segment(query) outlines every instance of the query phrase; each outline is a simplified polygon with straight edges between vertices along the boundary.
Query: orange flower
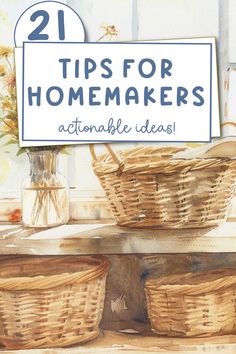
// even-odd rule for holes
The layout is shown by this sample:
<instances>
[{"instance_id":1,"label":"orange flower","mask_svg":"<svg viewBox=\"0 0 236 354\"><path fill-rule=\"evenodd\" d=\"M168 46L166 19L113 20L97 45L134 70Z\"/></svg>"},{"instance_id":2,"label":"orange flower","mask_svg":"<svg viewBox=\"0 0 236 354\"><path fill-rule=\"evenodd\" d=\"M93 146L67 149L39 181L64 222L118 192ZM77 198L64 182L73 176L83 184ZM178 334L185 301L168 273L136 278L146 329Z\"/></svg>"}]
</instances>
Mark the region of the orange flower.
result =
<instances>
[{"instance_id":1,"label":"orange flower","mask_svg":"<svg viewBox=\"0 0 236 354\"><path fill-rule=\"evenodd\" d=\"M12 222L19 222L21 219L21 210L18 208L9 213L8 218L9 221Z\"/></svg>"}]
</instances>

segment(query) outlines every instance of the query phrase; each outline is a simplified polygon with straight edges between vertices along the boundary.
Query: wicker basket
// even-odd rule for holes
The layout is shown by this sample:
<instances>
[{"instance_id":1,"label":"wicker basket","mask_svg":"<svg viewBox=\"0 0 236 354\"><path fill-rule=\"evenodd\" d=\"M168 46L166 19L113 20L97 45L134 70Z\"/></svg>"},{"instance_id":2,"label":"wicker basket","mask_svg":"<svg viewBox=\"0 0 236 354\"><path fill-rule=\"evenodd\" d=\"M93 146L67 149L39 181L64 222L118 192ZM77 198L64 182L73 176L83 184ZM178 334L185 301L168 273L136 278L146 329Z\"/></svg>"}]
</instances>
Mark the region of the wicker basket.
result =
<instances>
[{"instance_id":1,"label":"wicker basket","mask_svg":"<svg viewBox=\"0 0 236 354\"><path fill-rule=\"evenodd\" d=\"M106 193L110 206L118 225L134 227L181 228L208 227L220 224L226 219L227 213L234 191L236 179L236 159L216 158L173 159L172 155L184 148L162 147L138 147L124 151L118 156L107 143L106 146L110 153L97 157L94 150L94 145L90 145L94 171L98 177Z\"/></svg>"},{"instance_id":2,"label":"wicker basket","mask_svg":"<svg viewBox=\"0 0 236 354\"><path fill-rule=\"evenodd\" d=\"M148 314L150 319L152 331L160 335L185 337L198 336L204 336L230 334L236 333L236 269L222 269L201 273L191 273L167 276L156 278L150 278L146 281L145 290L147 302Z\"/></svg>"},{"instance_id":3,"label":"wicker basket","mask_svg":"<svg viewBox=\"0 0 236 354\"><path fill-rule=\"evenodd\" d=\"M80 257L64 256L62 257L18 257L0 261L0 342L8 348L14 349L25 348L62 347L87 341L99 336L99 323L102 317L105 293L105 285L109 264L104 257Z\"/></svg>"}]
</instances>

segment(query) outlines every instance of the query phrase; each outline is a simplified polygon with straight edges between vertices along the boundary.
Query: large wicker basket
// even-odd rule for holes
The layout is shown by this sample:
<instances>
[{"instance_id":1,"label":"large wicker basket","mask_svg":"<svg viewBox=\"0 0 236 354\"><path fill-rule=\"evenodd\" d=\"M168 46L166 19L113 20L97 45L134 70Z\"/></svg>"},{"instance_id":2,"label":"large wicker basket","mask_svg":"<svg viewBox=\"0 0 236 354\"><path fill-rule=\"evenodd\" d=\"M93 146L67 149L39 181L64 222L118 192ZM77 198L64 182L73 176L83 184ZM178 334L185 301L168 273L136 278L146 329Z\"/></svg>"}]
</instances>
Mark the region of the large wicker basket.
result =
<instances>
[{"instance_id":1,"label":"large wicker basket","mask_svg":"<svg viewBox=\"0 0 236 354\"><path fill-rule=\"evenodd\" d=\"M220 224L226 219L228 210L234 191L236 179L236 160L227 158L211 158L173 159L173 155L184 148L168 147L138 147L116 154L107 143L106 146L110 153L97 157L93 145L90 145L93 162L94 173L98 176L107 196L110 206L118 225L134 227L181 228L208 227Z\"/></svg>"},{"instance_id":2,"label":"large wicker basket","mask_svg":"<svg viewBox=\"0 0 236 354\"><path fill-rule=\"evenodd\" d=\"M102 257L80 257L65 256L61 257L18 257L0 261L0 342L10 349L23 348L62 347L77 343L85 342L98 336L99 332L99 323L102 317L105 293L105 287L106 277L109 265L108 261Z\"/></svg>"},{"instance_id":3,"label":"large wicker basket","mask_svg":"<svg viewBox=\"0 0 236 354\"><path fill-rule=\"evenodd\" d=\"M236 334L236 269L223 269L206 272L181 274L161 277L151 277L146 281L145 290L147 302L148 314L150 319L152 331L160 335L185 337L198 336L204 336L230 334Z\"/></svg>"}]
</instances>

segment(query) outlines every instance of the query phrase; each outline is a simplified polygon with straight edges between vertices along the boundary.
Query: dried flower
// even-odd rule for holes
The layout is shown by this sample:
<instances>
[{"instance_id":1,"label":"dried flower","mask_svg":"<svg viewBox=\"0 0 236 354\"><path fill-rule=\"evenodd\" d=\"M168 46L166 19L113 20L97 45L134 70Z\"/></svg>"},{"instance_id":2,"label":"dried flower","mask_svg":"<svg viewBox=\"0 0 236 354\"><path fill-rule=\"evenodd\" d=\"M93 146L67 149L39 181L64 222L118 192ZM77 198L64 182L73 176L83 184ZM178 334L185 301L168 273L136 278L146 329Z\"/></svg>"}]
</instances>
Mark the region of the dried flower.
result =
<instances>
[{"instance_id":1,"label":"dried flower","mask_svg":"<svg viewBox=\"0 0 236 354\"><path fill-rule=\"evenodd\" d=\"M6 57L11 55L13 51L12 50L11 48L3 46L0 46L0 57L3 56L5 56Z\"/></svg>"},{"instance_id":2,"label":"dried flower","mask_svg":"<svg viewBox=\"0 0 236 354\"><path fill-rule=\"evenodd\" d=\"M5 81L6 85L7 85L11 88L14 88L15 90L16 84L16 80L15 73L11 73L5 77Z\"/></svg>"},{"instance_id":3,"label":"dried flower","mask_svg":"<svg viewBox=\"0 0 236 354\"><path fill-rule=\"evenodd\" d=\"M105 24L101 26L105 31L105 33L96 41L98 42L106 37L109 37L110 41L113 36L117 36L119 33L118 29L113 25L109 25Z\"/></svg>"},{"instance_id":4,"label":"dried flower","mask_svg":"<svg viewBox=\"0 0 236 354\"><path fill-rule=\"evenodd\" d=\"M15 70L13 63L13 51L10 47L0 46L0 57L1 61L0 70L0 77L2 77L2 82L3 84L0 93L0 138L6 138L6 144L18 144L19 140L19 133L17 111L16 83ZM56 149L61 152L68 153L65 146L52 147L41 147L19 148L17 155L19 155L25 152L46 149ZM113 36L117 36L119 32L114 25L103 25L102 27L106 32L96 41L99 41L106 37L112 38Z\"/></svg>"},{"instance_id":5,"label":"dried flower","mask_svg":"<svg viewBox=\"0 0 236 354\"><path fill-rule=\"evenodd\" d=\"M0 72L0 78L2 75L2 83L0 93L0 137L5 139L6 142L5 145L14 144L18 145L19 141L19 130L18 126L17 105L16 88L16 84L15 69L13 64L13 53L11 49L6 47L0 46L0 55L1 59ZM28 148L19 148L17 155L18 156L23 153L29 151L41 150L45 148L48 149L48 147L32 147ZM65 146L61 146L55 148L59 151L65 151ZM52 150L56 147L50 147Z\"/></svg>"},{"instance_id":6,"label":"dried flower","mask_svg":"<svg viewBox=\"0 0 236 354\"><path fill-rule=\"evenodd\" d=\"M105 31L105 35L108 36L116 36L120 33L119 32L114 25L103 25L102 27Z\"/></svg>"}]
</instances>

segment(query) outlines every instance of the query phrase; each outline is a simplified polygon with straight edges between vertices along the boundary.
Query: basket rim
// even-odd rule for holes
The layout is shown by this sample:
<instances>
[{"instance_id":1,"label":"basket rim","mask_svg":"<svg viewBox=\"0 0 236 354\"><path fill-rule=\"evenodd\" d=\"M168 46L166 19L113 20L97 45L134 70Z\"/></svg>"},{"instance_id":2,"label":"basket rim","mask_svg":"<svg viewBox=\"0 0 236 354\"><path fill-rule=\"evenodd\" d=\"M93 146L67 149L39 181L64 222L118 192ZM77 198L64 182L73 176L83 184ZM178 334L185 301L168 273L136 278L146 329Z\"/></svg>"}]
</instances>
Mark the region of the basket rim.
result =
<instances>
[{"instance_id":1,"label":"basket rim","mask_svg":"<svg viewBox=\"0 0 236 354\"><path fill-rule=\"evenodd\" d=\"M170 295L204 295L207 293L211 293L225 290L233 287L236 289L236 268L224 268L222 269L216 269L207 271L195 272L197 273L192 272L163 276L148 276L145 283L145 291L155 291L166 292ZM187 282L187 280L192 280L192 282ZM195 280L195 285L193 282Z\"/></svg>"},{"instance_id":2,"label":"basket rim","mask_svg":"<svg viewBox=\"0 0 236 354\"><path fill-rule=\"evenodd\" d=\"M24 265L28 262L37 262L40 266L44 262L46 267L50 267L50 262L60 264L60 266L68 266L69 261L75 263L75 262L88 264L94 266L91 269L79 271L65 272L59 274L47 275L26 276L0 277L0 290L18 291L23 290L44 290L71 285L76 285L89 282L106 274L108 271L110 264L109 260L103 256L31 256L19 256L6 261L0 259L0 265L1 269L10 265L17 266ZM20 269L19 274L20 276Z\"/></svg>"},{"instance_id":3,"label":"basket rim","mask_svg":"<svg viewBox=\"0 0 236 354\"><path fill-rule=\"evenodd\" d=\"M159 147L153 146L141 146L121 151L120 155L122 162L122 168L114 161L109 153L101 154L95 161L94 157L92 162L95 173L99 175L113 173L122 170L122 173L140 173L144 174L152 172L165 174L166 173L175 173L179 171L199 170L209 168L222 167L222 163L225 163L227 167L236 166L236 158L222 157L208 157L186 158L175 158L175 153L186 148L183 147L175 148L168 146L164 147L164 146Z\"/></svg>"}]
</instances>

